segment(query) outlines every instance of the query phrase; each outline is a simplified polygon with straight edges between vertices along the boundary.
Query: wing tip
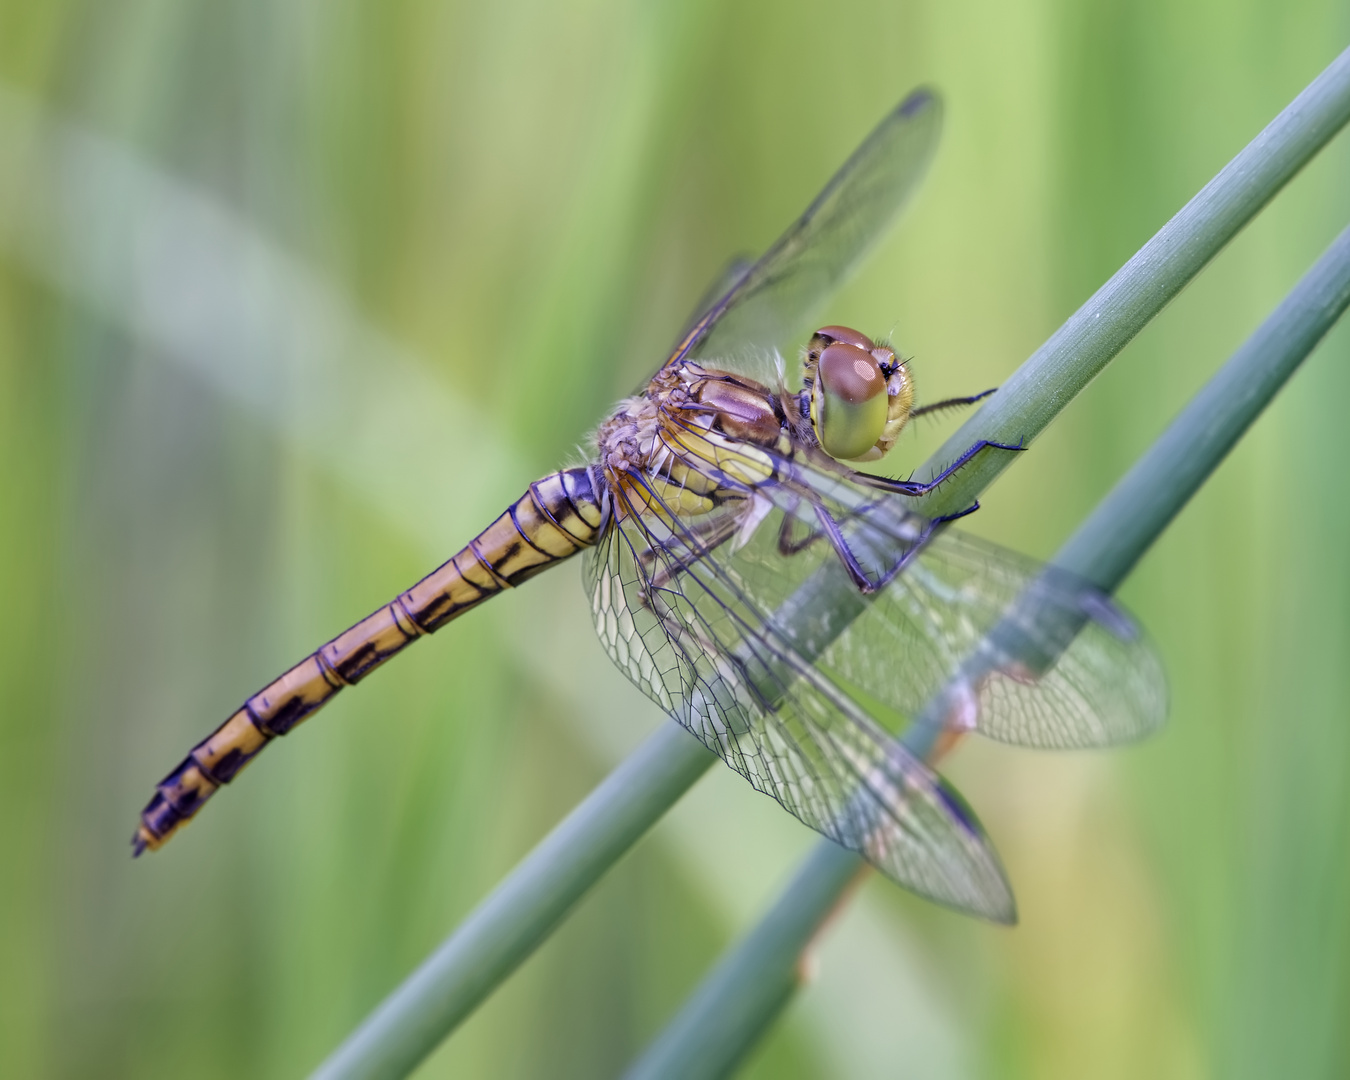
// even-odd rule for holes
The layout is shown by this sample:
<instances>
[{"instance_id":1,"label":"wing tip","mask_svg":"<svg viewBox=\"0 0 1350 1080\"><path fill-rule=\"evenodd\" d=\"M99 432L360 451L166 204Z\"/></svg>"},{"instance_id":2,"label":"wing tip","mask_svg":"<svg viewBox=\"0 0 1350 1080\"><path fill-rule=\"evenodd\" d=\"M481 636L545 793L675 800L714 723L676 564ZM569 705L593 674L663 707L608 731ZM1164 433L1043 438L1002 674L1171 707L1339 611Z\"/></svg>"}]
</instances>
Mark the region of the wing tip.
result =
<instances>
[{"instance_id":1,"label":"wing tip","mask_svg":"<svg viewBox=\"0 0 1350 1080\"><path fill-rule=\"evenodd\" d=\"M959 913L973 916L999 926L1013 927L1019 923L1019 912L1014 892L1005 870L991 847L987 847L988 863L985 867L984 881L976 885L973 892L964 897L962 902L953 906Z\"/></svg>"},{"instance_id":2,"label":"wing tip","mask_svg":"<svg viewBox=\"0 0 1350 1080\"><path fill-rule=\"evenodd\" d=\"M897 114L904 118L910 118L927 109L941 110L942 104L942 98L939 92L933 86L921 85L912 90L905 96L896 109Z\"/></svg>"},{"instance_id":3,"label":"wing tip","mask_svg":"<svg viewBox=\"0 0 1350 1080\"><path fill-rule=\"evenodd\" d=\"M1015 899L1010 891L1007 896L1006 904L989 913L988 920L997 925L1011 928L1017 926L1020 920L1020 916Z\"/></svg>"}]
</instances>

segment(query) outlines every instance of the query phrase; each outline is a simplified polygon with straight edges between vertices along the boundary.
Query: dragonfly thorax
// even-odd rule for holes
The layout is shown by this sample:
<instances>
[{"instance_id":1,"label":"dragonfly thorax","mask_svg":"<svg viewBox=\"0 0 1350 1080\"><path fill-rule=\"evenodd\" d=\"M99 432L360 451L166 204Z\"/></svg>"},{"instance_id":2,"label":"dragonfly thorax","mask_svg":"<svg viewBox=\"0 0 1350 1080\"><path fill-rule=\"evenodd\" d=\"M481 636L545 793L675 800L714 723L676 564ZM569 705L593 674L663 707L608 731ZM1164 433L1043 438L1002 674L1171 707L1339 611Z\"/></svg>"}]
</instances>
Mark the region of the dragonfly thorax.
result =
<instances>
[{"instance_id":1,"label":"dragonfly thorax","mask_svg":"<svg viewBox=\"0 0 1350 1080\"><path fill-rule=\"evenodd\" d=\"M672 434L710 432L735 440L772 447L783 433L786 419L779 397L763 385L742 377L688 363L658 373L642 394L623 400L596 433L601 464L611 472L661 469L672 450Z\"/></svg>"},{"instance_id":2,"label":"dragonfly thorax","mask_svg":"<svg viewBox=\"0 0 1350 1080\"><path fill-rule=\"evenodd\" d=\"M775 408L775 400L763 387L727 376L710 376L698 384L696 392L697 404L706 410L714 428L733 438L745 440L764 445L772 445L776 443L782 430L781 406Z\"/></svg>"},{"instance_id":3,"label":"dragonfly thorax","mask_svg":"<svg viewBox=\"0 0 1350 1080\"><path fill-rule=\"evenodd\" d=\"M628 512L655 512L664 516L697 517L731 501L744 499L749 489L775 471L767 451L790 443L799 422L794 404L790 423L780 395L751 379L688 362L660 371L641 395L623 400L597 432L598 456L619 517Z\"/></svg>"}]
</instances>

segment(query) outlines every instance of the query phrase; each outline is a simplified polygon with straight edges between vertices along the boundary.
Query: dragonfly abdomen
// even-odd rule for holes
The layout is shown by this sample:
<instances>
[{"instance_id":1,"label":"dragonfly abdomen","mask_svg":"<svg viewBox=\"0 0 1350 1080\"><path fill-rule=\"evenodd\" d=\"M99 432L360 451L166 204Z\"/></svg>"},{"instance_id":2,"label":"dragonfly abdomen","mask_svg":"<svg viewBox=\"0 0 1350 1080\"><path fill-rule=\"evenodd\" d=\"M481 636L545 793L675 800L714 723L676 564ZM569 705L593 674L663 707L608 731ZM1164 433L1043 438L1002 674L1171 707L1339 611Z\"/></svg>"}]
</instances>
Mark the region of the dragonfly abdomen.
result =
<instances>
[{"instance_id":1,"label":"dragonfly abdomen","mask_svg":"<svg viewBox=\"0 0 1350 1080\"><path fill-rule=\"evenodd\" d=\"M609 514L602 483L589 467L558 471L531 484L526 493L450 560L401 595L326 644L257 693L203 742L161 783L144 811L132 842L135 854L159 847L274 738L283 735L327 703L342 687L354 684L419 637L430 633L504 589L514 586L596 542Z\"/></svg>"}]
</instances>

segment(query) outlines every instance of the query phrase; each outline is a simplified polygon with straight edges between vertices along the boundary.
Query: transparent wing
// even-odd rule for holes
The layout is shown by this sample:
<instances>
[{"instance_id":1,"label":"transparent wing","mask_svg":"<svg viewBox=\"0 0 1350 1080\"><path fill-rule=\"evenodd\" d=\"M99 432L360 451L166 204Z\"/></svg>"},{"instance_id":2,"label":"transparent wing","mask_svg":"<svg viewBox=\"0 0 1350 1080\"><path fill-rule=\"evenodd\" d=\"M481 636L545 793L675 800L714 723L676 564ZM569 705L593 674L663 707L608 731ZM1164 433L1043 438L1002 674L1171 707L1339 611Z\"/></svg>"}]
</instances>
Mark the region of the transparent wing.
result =
<instances>
[{"instance_id":1,"label":"transparent wing","mask_svg":"<svg viewBox=\"0 0 1350 1080\"><path fill-rule=\"evenodd\" d=\"M1166 717L1167 691L1161 664L1146 638L1126 613L1091 584L955 530L941 531L823 654L819 663L839 680L912 719L929 706L928 719L954 727L972 727L988 737L1027 747L1058 749L1101 747L1137 740L1157 729ZM935 703L946 712L934 714Z\"/></svg>"},{"instance_id":2,"label":"transparent wing","mask_svg":"<svg viewBox=\"0 0 1350 1080\"><path fill-rule=\"evenodd\" d=\"M730 259L716 279L710 284L695 306L681 331L679 343L685 342L693 330L701 325L706 315L715 305L736 288L755 266L755 261L747 255L741 254Z\"/></svg>"},{"instance_id":3,"label":"transparent wing","mask_svg":"<svg viewBox=\"0 0 1350 1080\"><path fill-rule=\"evenodd\" d=\"M837 466L806 451L770 456L772 480L738 484L725 467L734 448L726 443L707 454L707 474L720 485L720 505L711 513L681 518L667 512L623 515L588 560L588 578L600 637L621 670L738 771L809 825L862 854L895 880L942 902L995 919L1011 918L1012 897L982 830L954 791L894 739L906 722L922 720L1032 746L1097 746L1138 737L1161 723L1167 698L1158 660L1128 616L1090 585L911 514L903 497L859 488ZM868 596L845 568L847 560L869 582L890 582ZM663 506L647 481L645 505Z\"/></svg>"},{"instance_id":4,"label":"transparent wing","mask_svg":"<svg viewBox=\"0 0 1350 1080\"><path fill-rule=\"evenodd\" d=\"M798 618L812 610L807 626L839 607L839 625L829 627L814 652L817 666L838 684L911 720L926 719L1023 746L1058 749L1100 747L1138 740L1161 726L1167 710L1166 684L1158 657L1131 617L1090 582L947 527L925 536L905 497L864 489L843 476L837 463L798 450L790 459L779 458L774 472L790 481L758 485L755 495L776 510L734 554L735 565L770 598L776 582L804 581L773 606ZM863 596L842 569L850 555L870 582L891 581L871 596ZM788 531L803 537L793 555L784 551L782 515L789 516ZM821 522L823 514L839 524L840 544L832 544Z\"/></svg>"},{"instance_id":5,"label":"transparent wing","mask_svg":"<svg viewBox=\"0 0 1350 1080\"><path fill-rule=\"evenodd\" d=\"M712 513L686 522L653 514L621 516L600 545L587 554L587 575L599 636L615 662L644 691L752 783L807 824L862 855L895 880L935 900L1000 922L1016 919L1011 889L979 823L957 793L880 727L861 706L816 667L798 639L773 621L773 604L783 590L742 574L756 567L729 553L745 523L757 512L752 499L727 503Z\"/></svg>"},{"instance_id":6,"label":"transparent wing","mask_svg":"<svg viewBox=\"0 0 1350 1080\"><path fill-rule=\"evenodd\" d=\"M922 178L933 155L941 126L941 102L933 91L921 88L908 95L880 124L839 170L797 222L693 324L677 347L668 364L687 358L716 358L719 367L731 369L769 385L776 384L774 353L801 335L820 305L833 293L882 234Z\"/></svg>"}]
</instances>

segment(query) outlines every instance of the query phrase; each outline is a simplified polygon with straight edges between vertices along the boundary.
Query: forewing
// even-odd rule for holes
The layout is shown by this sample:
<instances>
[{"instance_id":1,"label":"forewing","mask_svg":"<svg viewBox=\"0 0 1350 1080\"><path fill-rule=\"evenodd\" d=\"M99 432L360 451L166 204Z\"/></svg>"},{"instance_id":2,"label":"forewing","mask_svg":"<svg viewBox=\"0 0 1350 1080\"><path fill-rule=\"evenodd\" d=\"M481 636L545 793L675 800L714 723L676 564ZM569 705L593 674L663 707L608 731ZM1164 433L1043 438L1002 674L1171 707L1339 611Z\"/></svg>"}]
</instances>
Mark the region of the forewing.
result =
<instances>
[{"instance_id":1,"label":"forewing","mask_svg":"<svg viewBox=\"0 0 1350 1080\"><path fill-rule=\"evenodd\" d=\"M831 555L791 595L783 608L795 625L811 628L805 646L836 683L900 714L902 718L977 730L1000 741L1038 748L1102 747L1136 740L1159 728L1165 717L1168 696L1161 665L1147 638L1123 609L1088 581L950 528L939 528L908 510L911 499L858 486L836 462L801 451L778 462L776 473L789 481L759 488L760 497L802 518L825 513L838 523L843 545L870 581L891 583L867 597L846 583L840 552L820 535L812 545ZM784 568L802 555L784 555L773 529L763 529L739 552L739 562L756 561L763 576L788 578Z\"/></svg>"},{"instance_id":2,"label":"forewing","mask_svg":"<svg viewBox=\"0 0 1350 1080\"><path fill-rule=\"evenodd\" d=\"M798 338L822 303L835 291L884 232L922 178L933 155L941 126L941 102L933 91L922 88L910 94L878 126L835 175L794 225L696 321L677 347L669 364L689 357L716 361L719 368L733 370L769 385L776 383L775 352Z\"/></svg>"},{"instance_id":3,"label":"forewing","mask_svg":"<svg viewBox=\"0 0 1350 1080\"><path fill-rule=\"evenodd\" d=\"M729 294L734 291L755 267L755 260L743 254L730 259L719 275L708 287L695 306L681 332L679 342L683 343L687 341L694 330L702 326L706 329L705 316Z\"/></svg>"},{"instance_id":4,"label":"forewing","mask_svg":"<svg viewBox=\"0 0 1350 1080\"><path fill-rule=\"evenodd\" d=\"M1014 920L1012 893L982 829L959 795L873 721L866 711L812 662L811 649L794 629L775 621L788 597L814 574L835 565L818 544L808 544L781 565L770 565L753 554L762 537L797 515L746 496L706 515L672 523L656 515L621 515L586 563L599 637L617 664L638 686L752 783L810 826L863 855L895 880L932 899L995 920Z\"/></svg>"}]
</instances>

